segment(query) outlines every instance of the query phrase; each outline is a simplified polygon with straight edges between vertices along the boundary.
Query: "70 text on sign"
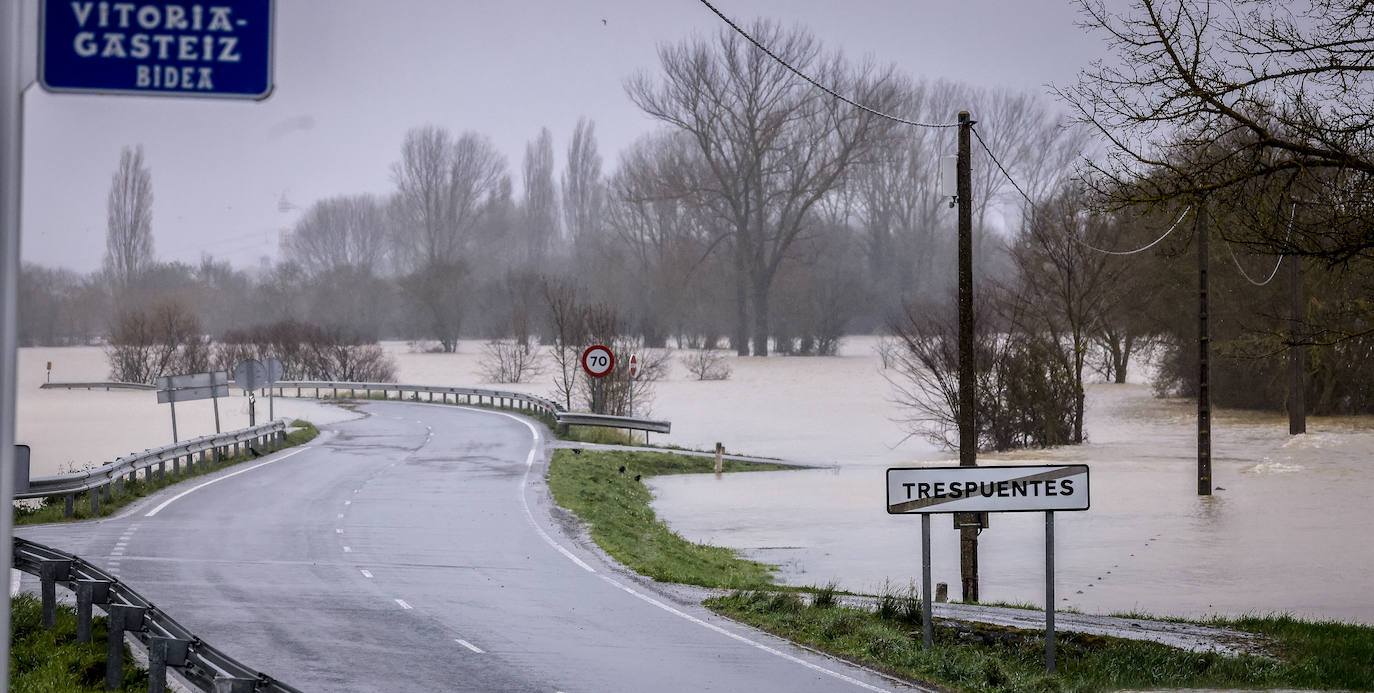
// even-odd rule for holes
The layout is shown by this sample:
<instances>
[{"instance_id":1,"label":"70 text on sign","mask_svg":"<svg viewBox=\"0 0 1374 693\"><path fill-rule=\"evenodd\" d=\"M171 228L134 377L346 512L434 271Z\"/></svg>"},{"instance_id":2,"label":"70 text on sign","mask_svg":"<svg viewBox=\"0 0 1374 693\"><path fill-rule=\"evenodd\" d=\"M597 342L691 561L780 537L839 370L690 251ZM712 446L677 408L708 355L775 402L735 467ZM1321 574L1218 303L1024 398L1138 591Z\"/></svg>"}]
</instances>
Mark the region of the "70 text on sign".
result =
<instances>
[{"instance_id":1,"label":"70 text on sign","mask_svg":"<svg viewBox=\"0 0 1374 693\"><path fill-rule=\"evenodd\" d=\"M42 0L40 23L39 80L45 89L56 92L105 93L262 99L272 92L272 36L273 0L217 0L207 3L88 0Z\"/></svg>"}]
</instances>

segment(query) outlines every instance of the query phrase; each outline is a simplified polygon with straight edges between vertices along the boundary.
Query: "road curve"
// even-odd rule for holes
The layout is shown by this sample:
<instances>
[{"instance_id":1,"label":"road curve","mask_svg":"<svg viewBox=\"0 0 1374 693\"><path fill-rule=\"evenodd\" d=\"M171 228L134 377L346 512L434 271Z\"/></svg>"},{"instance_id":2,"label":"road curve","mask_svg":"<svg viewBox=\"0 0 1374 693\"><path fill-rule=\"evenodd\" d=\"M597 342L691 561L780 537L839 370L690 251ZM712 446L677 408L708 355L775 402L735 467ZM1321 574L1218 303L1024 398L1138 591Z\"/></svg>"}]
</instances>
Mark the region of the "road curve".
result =
<instances>
[{"instance_id":1,"label":"road curve","mask_svg":"<svg viewBox=\"0 0 1374 693\"><path fill-rule=\"evenodd\" d=\"M552 508L543 479L549 455L542 427L510 414L449 406L394 402L363 404L367 417L332 425L314 442L188 485L172 487L104 521L17 528L15 534L64 549L106 566L197 634L248 664L308 691L911 691L900 683L727 621L611 564L598 552L581 545L563 513Z\"/></svg>"}]
</instances>

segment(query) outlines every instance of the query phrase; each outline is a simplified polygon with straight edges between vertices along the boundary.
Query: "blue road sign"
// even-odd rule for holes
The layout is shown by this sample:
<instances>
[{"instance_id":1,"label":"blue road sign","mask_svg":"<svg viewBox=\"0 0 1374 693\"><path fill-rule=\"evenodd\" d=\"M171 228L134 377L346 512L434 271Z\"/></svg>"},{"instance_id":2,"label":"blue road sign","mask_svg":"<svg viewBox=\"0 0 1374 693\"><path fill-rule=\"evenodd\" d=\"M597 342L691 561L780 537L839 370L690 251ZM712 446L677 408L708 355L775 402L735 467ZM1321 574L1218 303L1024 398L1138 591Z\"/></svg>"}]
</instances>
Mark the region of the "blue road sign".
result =
<instances>
[{"instance_id":1,"label":"blue road sign","mask_svg":"<svg viewBox=\"0 0 1374 693\"><path fill-rule=\"evenodd\" d=\"M39 83L48 90L58 92L262 99L273 91L272 0L211 0L207 2L164 2L101 0L41 0L39 67Z\"/></svg>"}]
</instances>

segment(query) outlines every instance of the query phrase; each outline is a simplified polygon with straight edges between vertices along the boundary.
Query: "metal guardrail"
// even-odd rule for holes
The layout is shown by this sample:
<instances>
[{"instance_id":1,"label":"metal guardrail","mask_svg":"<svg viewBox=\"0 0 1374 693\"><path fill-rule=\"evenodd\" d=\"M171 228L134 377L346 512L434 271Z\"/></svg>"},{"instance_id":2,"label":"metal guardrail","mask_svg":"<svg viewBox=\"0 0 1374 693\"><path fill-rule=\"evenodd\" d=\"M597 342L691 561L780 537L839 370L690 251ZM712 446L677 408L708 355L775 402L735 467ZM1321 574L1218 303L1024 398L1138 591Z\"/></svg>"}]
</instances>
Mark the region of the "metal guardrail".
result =
<instances>
[{"instance_id":1,"label":"metal guardrail","mask_svg":"<svg viewBox=\"0 0 1374 693\"><path fill-rule=\"evenodd\" d=\"M182 474L182 463L184 459L186 474L194 471L196 464L206 465L225 457L240 453L245 448L282 441L286 433L286 420L277 420L261 425L218 434L212 434L125 456L90 470L30 479L26 488L16 489L14 498L25 499L65 495L65 515L70 518L73 514L76 494L89 491L92 514L98 514L102 495L107 501L113 493L122 491L126 479L132 483L141 469L150 481L156 476L161 479L167 472L166 464L171 461L173 476Z\"/></svg>"},{"instance_id":2,"label":"metal guardrail","mask_svg":"<svg viewBox=\"0 0 1374 693\"><path fill-rule=\"evenodd\" d=\"M143 383L121 382L113 381L109 382L48 382L40 385L40 389L82 389L91 390L95 389L114 390L156 390L157 386Z\"/></svg>"},{"instance_id":3,"label":"metal guardrail","mask_svg":"<svg viewBox=\"0 0 1374 693\"><path fill-rule=\"evenodd\" d=\"M166 691L167 669L173 669L191 684L208 693L301 693L297 689L250 668L202 640L135 591L101 569L78 557L16 536L13 546L13 568L40 578L43 626L50 629L56 624L56 586L61 585L76 595L78 621L76 642L90 642L92 637L92 607L98 605L108 615L109 627L106 673L108 688L118 688L122 677L125 632L132 634L148 651L150 693Z\"/></svg>"},{"instance_id":4,"label":"metal guardrail","mask_svg":"<svg viewBox=\"0 0 1374 693\"><path fill-rule=\"evenodd\" d=\"M568 425L597 426L619 428L626 428L667 434L671 432L671 422L636 418L573 412L561 412L557 419L559 424Z\"/></svg>"},{"instance_id":5,"label":"metal guardrail","mask_svg":"<svg viewBox=\"0 0 1374 693\"><path fill-rule=\"evenodd\" d=\"M428 401L433 402L437 394L443 403L448 403L450 395L454 404L471 404L496 406L537 412L551 419L559 426L575 425L620 428L670 434L672 422L666 421L565 411L564 407L553 400L521 392L460 387L382 383L365 383L322 381L280 381L271 386L278 396L289 396L286 391L294 389L296 397L307 397L306 391L314 390L314 398L324 398L327 390L330 398L355 398L361 392L365 398L371 398L374 393L380 393L384 399L391 399L390 393L395 393L395 399L404 400L409 393L411 401L420 401L421 395L427 395Z\"/></svg>"}]
</instances>

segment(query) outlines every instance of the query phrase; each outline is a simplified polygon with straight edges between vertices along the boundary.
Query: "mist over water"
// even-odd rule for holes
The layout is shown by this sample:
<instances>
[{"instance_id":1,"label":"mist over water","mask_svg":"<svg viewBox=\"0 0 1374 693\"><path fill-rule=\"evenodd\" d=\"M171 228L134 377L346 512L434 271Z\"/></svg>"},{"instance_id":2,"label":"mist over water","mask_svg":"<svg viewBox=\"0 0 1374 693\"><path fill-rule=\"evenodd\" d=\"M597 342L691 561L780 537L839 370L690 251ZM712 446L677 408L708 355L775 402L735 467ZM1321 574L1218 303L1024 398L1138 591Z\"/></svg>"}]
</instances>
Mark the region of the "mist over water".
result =
<instances>
[{"instance_id":1,"label":"mist over water","mask_svg":"<svg viewBox=\"0 0 1374 693\"><path fill-rule=\"evenodd\" d=\"M1154 399L1145 385L1098 385L1089 388L1086 445L979 458L990 463L1085 463L1091 466L1091 510L1056 514L1057 606L1092 612L1146 611L1160 616L1289 612L1299 615L1374 623L1374 600L1368 593L1374 546L1365 536L1374 525L1369 451L1374 449L1374 427L1369 418L1311 420L1308 435L1289 437L1282 418L1218 414L1213 433L1215 496L1196 496L1193 403ZM724 475L674 476L652 479L656 511L686 538L742 549L750 557L780 565L780 579L789 584L821 584L834 579L849 590L870 591L919 579L919 517L886 515L883 479L887 466L954 463L951 455L903 432L871 338L847 338L839 358L729 358L734 373L728 381L696 382L677 363L655 388L651 415L673 421L673 435L652 437L651 442L708 448L722 441L730 451L838 465L832 469ZM34 476L171 442L169 414L150 392L40 390L47 360L54 363L53 380L105 380L107 368L100 348L20 349L18 440L34 446ZM1002 513L979 538L983 601L1043 603L1044 522L1041 513ZM478 386L480 342L462 342L457 354L416 353L403 343L388 343L402 382ZM958 596L957 535L948 516L933 517L933 576ZM324 423L353 415L331 406L281 397L276 414ZM209 401L178 404L178 424L182 438L214 431ZM246 400L237 395L220 403L224 429L247 425ZM533 383L499 387L548 395L547 377Z\"/></svg>"}]
</instances>

